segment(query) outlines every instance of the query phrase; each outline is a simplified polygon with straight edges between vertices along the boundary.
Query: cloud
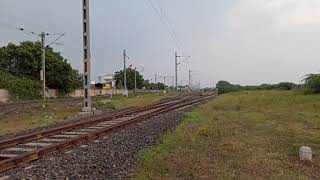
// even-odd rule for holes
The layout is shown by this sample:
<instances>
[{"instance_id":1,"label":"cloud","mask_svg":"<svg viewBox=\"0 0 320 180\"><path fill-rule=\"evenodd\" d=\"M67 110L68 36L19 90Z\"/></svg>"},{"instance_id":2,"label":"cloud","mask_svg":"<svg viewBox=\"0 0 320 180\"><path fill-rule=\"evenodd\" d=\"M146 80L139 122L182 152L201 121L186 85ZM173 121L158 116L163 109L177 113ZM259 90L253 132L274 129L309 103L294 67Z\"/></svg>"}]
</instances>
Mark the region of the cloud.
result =
<instances>
[{"instance_id":1,"label":"cloud","mask_svg":"<svg viewBox=\"0 0 320 180\"><path fill-rule=\"evenodd\" d=\"M230 10L227 15L228 23L232 28L237 29L241 29L250 27L254 26L264 28L285 28L293 26L310 25L320 25L320 0L236 0L234 6Z\"/></svg>"}]
</instances>

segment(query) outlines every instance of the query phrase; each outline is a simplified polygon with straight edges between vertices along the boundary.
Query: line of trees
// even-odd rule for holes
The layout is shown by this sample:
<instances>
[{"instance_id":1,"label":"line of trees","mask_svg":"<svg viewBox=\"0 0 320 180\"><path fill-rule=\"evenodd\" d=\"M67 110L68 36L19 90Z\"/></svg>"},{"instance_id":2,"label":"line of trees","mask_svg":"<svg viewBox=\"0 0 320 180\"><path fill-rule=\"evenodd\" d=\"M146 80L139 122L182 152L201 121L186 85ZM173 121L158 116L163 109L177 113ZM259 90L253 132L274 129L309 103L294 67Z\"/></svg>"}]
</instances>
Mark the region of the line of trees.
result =
<instances>
[{"instance_id":1,"label":"line of trees","mask_svg":"<svg viewBox=\"0 0 320 180\"><path fill-rule=\"evenodd\" d=\"M137 70L136 75L137 89L141 89L144 88L148 90L163 90L167 88L164 84L159 82L157 83L156 84L144 79L142 74L138 71ZM131 68L127 68L126 71L127 88L130 90L133 90L135 86L135 70ZM119 89L123 88L124 84L124 71L122 70L115 72L114 78L115 80L116 87Z\"/></svg>"},{"instance_id":2,"label":"line of trees","mask_svg":"<svg viewBox=\"0 0 320 180\"><path fill-rule=\"evenodd\" d=\"M126 74L127 88L130 90L134 89L135 85L135 73L134 69L128 68L126 70ZM120 71L115 72L114 78L116 86L119 89L123 88L124 84L124 70L120 70ZM138 70L136 73L136 77L137 87L138 89L142 89L144 84L144 79L142 75Z\"/></svg>"},{"instance_id":3,"label":"line of trees","mask_svg":"<svg viewBox=\"0 0 320 180\"><path fill-rule=\"evenodd\" d=\"M27 83L30 81L37 83L40 81L41 57L41 42L36 42L26 41L16 45L11 43L4 47L0 47L0 71L7 74L9 76L11 75L17 78L24 79L28 79L28 81L19 81L21 87L28 87ZM63 93L68 93L82 86L82 76L77 70L73 69L70 64L59 52L55 52L52 48L48 47L46 50L46 87L53 89L59 89ZM7 88L12 81L10 81L1 77L2 84L0 84L0 88ZM32 97L33 92L30 92L30 97ZM40 89L40 85L39 87L34 87ZM26 95L22 96L25 97Z\"/></svg>"},{"instance_id":4,"label":"line of trees","mask_svg":"<svg viewBox=\"0 0 320 180\"><path fill-rule=\"evenodd\" d=\"M216 86L217 90L218 88L218 93L221 94L232 92L241 91L248 90L246 91L255 90L291 90L295 89L304 91L306 93L320 93L320 74L308 74L303 80L304 84L297 84L290 82L283 82L276 84L264 84L256 86L243 86L236 84L232 84L227 81L219 81Z\"/></svg>"}]
</instances>

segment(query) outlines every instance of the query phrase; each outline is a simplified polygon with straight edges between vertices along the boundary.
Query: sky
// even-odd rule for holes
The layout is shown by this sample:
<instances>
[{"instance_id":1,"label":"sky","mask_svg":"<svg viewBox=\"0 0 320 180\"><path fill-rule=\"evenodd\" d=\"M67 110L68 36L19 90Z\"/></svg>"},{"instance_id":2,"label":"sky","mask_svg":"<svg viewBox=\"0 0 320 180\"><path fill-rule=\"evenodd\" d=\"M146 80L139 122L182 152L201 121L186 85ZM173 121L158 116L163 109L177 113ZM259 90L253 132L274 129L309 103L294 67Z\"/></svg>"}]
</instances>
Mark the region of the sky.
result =
<instances>
[{"instance_id":1,"label":"sky","mask_svg":"<svg viewBox=\"0 0 320 180\"><path fill-rule=\"evenodd\" d=\"M122 53L125 48L130 59L128 63L143 69L142 73L146 79L154 79L154 75L169 76L174 76L174 54L176 50L180 56L192 56L179 66L179 83L188 84L188 70L192 71L194 84L200 82L202 87L213 86L220 80L226 80L232 83L244 85L253 85L265 83L275 83L287 81L299 83L306 74L320 72L320 0L314 0L154 0L92 0L90 4L92 69L93 80L103 73L112 73L123 68L123 62ZM54 50L59 51L71 63L73 67L82 71L82 27L81 0L0 0L0 46L5 46L10 42L17 43L27 40L38 40L38 38L18 31L15 27L21 27L33 32L67 33L59 42L63 46L53 45ZM52 37L48 37L48 42L53 41ZM168 80L168 86L173 82Z\"/></svg>"}]
</instances>

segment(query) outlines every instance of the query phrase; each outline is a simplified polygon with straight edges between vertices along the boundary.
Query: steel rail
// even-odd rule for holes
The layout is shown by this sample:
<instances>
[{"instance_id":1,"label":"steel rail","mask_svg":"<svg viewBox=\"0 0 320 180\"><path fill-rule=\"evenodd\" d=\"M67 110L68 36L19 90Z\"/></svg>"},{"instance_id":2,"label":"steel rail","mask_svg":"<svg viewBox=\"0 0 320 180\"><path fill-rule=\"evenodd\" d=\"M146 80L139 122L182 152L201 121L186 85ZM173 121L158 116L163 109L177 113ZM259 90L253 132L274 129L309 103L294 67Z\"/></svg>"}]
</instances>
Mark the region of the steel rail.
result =
<instances>
[{"instance_id":1,"label":"steel rail","mask_svg":"<svg viewBox=\"0 0 320 180\"><path fill-rule=\"evenodd\" d=\"M49 146L38 149L32 152L28 152L20 155L16 157L9 158L2 161L0 161L0 172L3 172L24 163L27 163L40 158L46 155L50 154L54 152L59 151L91 141L113 130L142 120L148 118L174 110L192 105L211 98L215 96L209 96L207 97L200 97L192 99L184 100L178 102L167 104L164 106L160 106L155 110L145 114L135 117L131 119L120 122L109 127L106 127L102 129L99 129L93 132L82 135L78 137L72 138L62 142L53 144Z\"/></svg>"},{"instance_id":2,"label":"steel rail","mask_svg":"<svg viewBox=\"0 0 320 180\"><path fill-rule=\"evenodd\" d=\"M42 100L27 100L23 101L13 102L4 103L0 103L0 107L12 106L23 105L38 104L42 103ZM46 102L56 102L73 101L78 101L83 99L83 97L66 97L64 98L57 98L47 99ZM99 96L95 96L94 95L93 100L96 100L111 97L106 95L105 95L101 95ZM143 94L142 92L141 94Z\"/></svg>"},{"instance_id":3,"label":"steel rail","mask_svg":"<svg viewBox=\"0 0 320 180\"><path fill-rule=\"evenodd\" d=\"M94 124L104 121L112 120L113 119L132 114L132 113L136 113L154 108L160 107L161 106L165 106L166 103L170 103L170 101L173 101L178 100L186 97L175 97L177 98L172 98L161 102L149 105L144 107L140 107L122 111L105 116L96 117L89 121L85 121L66 125L48 130L46 130L29 134L21 136L15 137L0 141L0 149L27 141L35 140L52 135L77 128L82 127L88 126Z\"/></svg>"}]
</instances>

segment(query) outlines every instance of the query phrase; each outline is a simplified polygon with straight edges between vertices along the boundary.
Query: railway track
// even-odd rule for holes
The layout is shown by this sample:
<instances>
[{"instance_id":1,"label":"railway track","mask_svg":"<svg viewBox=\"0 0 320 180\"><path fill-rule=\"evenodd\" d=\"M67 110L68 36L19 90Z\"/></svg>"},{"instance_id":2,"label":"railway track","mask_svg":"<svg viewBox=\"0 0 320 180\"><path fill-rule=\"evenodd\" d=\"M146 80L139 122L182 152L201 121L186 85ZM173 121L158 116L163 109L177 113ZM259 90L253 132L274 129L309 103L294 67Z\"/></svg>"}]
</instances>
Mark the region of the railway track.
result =
<instances>
[{"instance_id":1,"label":"railway track","mask_svg":"<svg viewBox=\"0 0 320 180\"><path fill-rule=\"evenodd\" d=\"M172 111L176 110L196 104L213 97L214 96L202 97L196 97L183 97L175 98L151 105L144 107L126 110L106 116L95 118L89 121L85 122L76 123L45 131L30 134L0 141L0 172L3 172L18 166L38 159L51 154L57 151L60 151L72 148L96 139L115 129L155 116Z\"/></svg>"},{"instance_id":2,"label":"railway track","mask_svg":"<svg viewBox=\"0 0 320 180\"><path fill-rule=\"evenodd\" d=\"M3 108L15 106L28 106L36 104L41 104L44 102L41 100L25 100L27 101L16 102L0 103L0 108ZM63 98L58 98L46 99L46 102L52 103L53 102L69 102L71 101L82 102L83 98L84 97L65 97ZM111 96L106 95L102 95L100 96L94 96L93 95L92 100L97 100L104 99L109 97ZM135 93L138 94L144 94L142 93Z\"/></svg>"},{"instance_id":3,"label":"railway track","mask_svg":"<svg viewBox=\"0 0 320 180\"><path fill-rule=\"evenodd\" d=\"M3 116L7 115L12 113L21 111L25 109L37 108L41 108L42 106L43 101L39 100L31 100L29 101L16 102L6 103L0 103L0 117ZM82 102L80 101L84 98L62 98L58 99L48 99L47 98L46 103L62 103L66 102L71 103L69 102L75 103ZM106 96L96 96L92 98L93 101L101 99L105 99L109 97Z\"/></svg>"}]
</instances>

